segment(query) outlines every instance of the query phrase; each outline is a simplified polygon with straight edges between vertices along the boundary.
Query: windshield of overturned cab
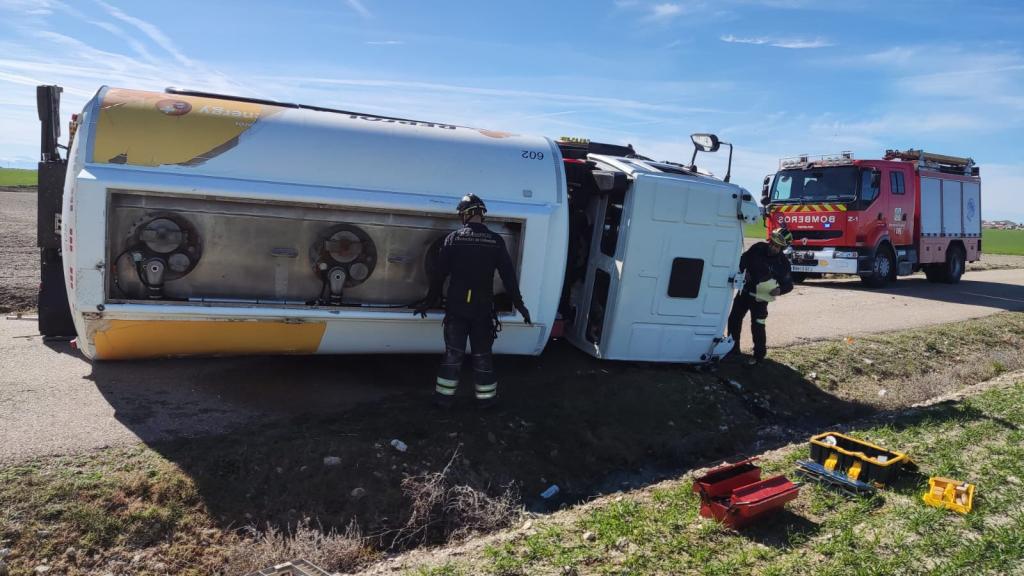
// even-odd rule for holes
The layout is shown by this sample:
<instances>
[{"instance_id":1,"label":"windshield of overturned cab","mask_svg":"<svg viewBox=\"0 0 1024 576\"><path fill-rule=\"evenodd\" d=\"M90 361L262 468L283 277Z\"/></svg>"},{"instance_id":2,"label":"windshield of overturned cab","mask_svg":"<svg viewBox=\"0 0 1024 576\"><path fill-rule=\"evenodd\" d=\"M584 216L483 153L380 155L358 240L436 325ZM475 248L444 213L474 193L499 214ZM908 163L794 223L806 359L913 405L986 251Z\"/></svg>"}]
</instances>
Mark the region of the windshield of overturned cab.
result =
<instances>
[{"instance_id":1,"label":"windshield of overturned cab","mask_svg":"<svg viewBox=\"0 0 1024 576\"><path fill-rule=\"evenodd\" d=\"M772 185L770 196L771 202L789 203L822 202L848 202L860 198L869 202L877 196L878 186L876 175L877 171L850 166L813 168L780 171L776 176Z\"/></svg>"}]
</instances>

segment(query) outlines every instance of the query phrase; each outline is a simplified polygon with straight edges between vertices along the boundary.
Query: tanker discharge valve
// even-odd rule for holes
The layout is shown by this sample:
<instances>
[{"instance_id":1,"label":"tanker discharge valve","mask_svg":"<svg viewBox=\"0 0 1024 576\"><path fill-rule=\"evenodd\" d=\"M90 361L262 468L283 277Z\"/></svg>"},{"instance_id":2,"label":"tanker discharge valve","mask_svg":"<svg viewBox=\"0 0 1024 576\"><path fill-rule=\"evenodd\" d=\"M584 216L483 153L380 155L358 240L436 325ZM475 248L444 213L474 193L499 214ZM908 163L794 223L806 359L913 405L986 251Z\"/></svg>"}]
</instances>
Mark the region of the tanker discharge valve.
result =
<instances>
[{"instance_id":1,"label":"tanker discharge valve","mask_svg":"<svg viewBox=\"0 0 1024 576\"><path fill-rule=\"evenodd\" d=\"M126 250L114 260L112 273L115 287L120 290L117 266L123 256L129 252L138 278L144 286L145 297L154 300L164 299L165 284L183 277L190 273L196 266L201 258L202 248L199 234L195 227L186 219L176 214L167 213L147 214L136 222L129 231Z\"/></svg>"},{"instance_id":2,"label":"tanker discharge valve","mask_svg":"<svg viewBox=\"0 0 1024 576\"><path fill-rule=\"evenodd\" d=\"M147 291L148 298L153 299L161 299L163 296L163 289L165 273L167 267L164 261L160 258L152 258L145 261L142 265L143 274Z\"/></svg>"},{"instance_id":3,"label":"tanker discharge valve","mask_svg":"<svg viewBox=\"0 0 1024 576\"><path fill-rule=\"evenodd\" d=\"M342 267L335 267L330 270L328 274L328 283L330 294L330 304L336 306L340 306L342 302L344 286L346 280L348 276Z\"/></svg>"},{"instance_id":4,"label":"tanker discharge valve","mask_svg":"<svg viewBox=\"0 0 1024 576\"><path fill-rule=\"evenodd\" d=\"M367 232L359 227L347 224L336 224L324 230L311 247L310 257L314 265L314 271L321 279L321 291L319 297L312 302L318 305L343 306L343 294L345 290L360 285L372 276L377 256L375 244Z\"/></svg>"}]
</instances>

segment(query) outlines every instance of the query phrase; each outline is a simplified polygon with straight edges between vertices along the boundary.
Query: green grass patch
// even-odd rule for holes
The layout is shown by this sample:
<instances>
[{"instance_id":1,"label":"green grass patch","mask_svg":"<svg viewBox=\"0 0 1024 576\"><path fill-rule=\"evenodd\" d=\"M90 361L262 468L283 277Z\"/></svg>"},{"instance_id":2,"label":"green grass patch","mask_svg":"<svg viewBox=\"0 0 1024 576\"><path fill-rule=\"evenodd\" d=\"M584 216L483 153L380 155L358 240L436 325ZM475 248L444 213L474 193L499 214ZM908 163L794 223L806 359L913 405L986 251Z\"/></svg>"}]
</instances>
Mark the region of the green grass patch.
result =
<instances>
[{"instance_id":1,"label":"green grass patch","mask_svg":"<svg viewBox=\"0 0 1024 576\"><path fill-rule=\"evenodd\" d=\"M33 170L4 168L0 168L0 186L14 187L31 186L37 186L37 171Z\"/></svg>"},{"instance_id":2,"label":"green grass patch","mask_svg":"<svg viewBox=\"0 0 1024 576\"><path fill-rule=\"evenodd\" d=\"M35 461L0 469L0 542L13 551L8 563L15 571L42 563L73 572L75 568L85 568L94 555L98 564L159 545L167 547L178 537L191 535L199 542L198 531L213 527L194 483L174 465L144 447L100 451L86 457L65 457ZM178 552L192 563L195 551L187 545ZM65 553L70 549L76 552L73 557Z\"/></svg>"},{"instance_id":3,"label":"green grass patch","mask_svg":"<svg viewBox=\"0 0 1024 576\"><path fill-rule=\"evenodd\" d=\"M1013 255L1024 255L1024 230L1013 230L983 229L982 234L982 247L983 253Z\"/></svg>"},{"instance_id":4,"label":"green grass patch","mask_svg":"<svg viewBox=\"0 0 1024 576\"><path fill-rule=\"evenodd\" d=\"M758 222L751 224L744 224L744 237L749 238L765 239L767 235L767 229L763 223L759 220Z\"/></svg>"},{"instance_id":5,"label":"green grass patch","mask_svg":"<svg viewBox=\"0 0 1024 576\"><path fill-rule=\"evenodd\" d=\"M1021 567L1024 558L1024 384L990 391L957 405L938 405L887 424L854 431L856 435L911 454L926 474L947 475L978 484L974 512L965 516L925 506L920 498L927 485L927 476L914 477L871 497L851 499L813 484L805 485L799 498L787 511L761 525L739 533L697 516L698 502L690 490L691 478L651 491L648 498L632 497L601 505L566 526L544 527L487 548L478 567L485 572L505 576L540 573L764 574L768 575L1005 574ZM773 456L762 463L769 472L791 473L794 459L808 457L804 446Z\"/></svg>"}]
</instances>

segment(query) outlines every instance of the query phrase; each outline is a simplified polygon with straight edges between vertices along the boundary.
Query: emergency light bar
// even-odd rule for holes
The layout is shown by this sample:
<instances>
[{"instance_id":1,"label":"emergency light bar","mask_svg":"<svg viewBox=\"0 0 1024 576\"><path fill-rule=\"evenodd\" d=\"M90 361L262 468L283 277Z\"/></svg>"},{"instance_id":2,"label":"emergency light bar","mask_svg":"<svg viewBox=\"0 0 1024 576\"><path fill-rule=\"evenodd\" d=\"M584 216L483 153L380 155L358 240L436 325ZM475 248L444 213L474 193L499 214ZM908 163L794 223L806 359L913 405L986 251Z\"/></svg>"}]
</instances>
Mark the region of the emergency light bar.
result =
<instances>
[{"instance_id":1,"label":"emergency light bar","mask_svg":"<svg viewBox=\"0 0 1024 576\"><path fill-rule=\"evenodd\" d=\"M798 156L780 159L779 168L782 169L805 167L812 164L816 166L835 166L852 164L854 159L852 151L844 151L837 154L832 154L812 156L805 154Z\"/></svg>"}]
</instances>

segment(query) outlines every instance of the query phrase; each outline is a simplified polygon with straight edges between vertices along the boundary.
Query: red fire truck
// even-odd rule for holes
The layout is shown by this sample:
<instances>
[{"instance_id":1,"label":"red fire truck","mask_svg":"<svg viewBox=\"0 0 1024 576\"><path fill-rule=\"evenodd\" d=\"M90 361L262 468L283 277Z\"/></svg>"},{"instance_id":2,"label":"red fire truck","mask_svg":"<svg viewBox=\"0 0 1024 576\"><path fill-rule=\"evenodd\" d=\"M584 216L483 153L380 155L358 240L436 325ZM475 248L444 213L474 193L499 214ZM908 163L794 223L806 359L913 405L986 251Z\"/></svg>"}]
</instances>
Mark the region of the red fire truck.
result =
<instances>
[{"instance_id":1,"label":"red fire truck","mask_svg":"<svg viewBox=\"0 0 1024 576\"><path fill-rule=\"evenodd\" d=\"M802 156L780 160L780 171L765 178L761 196L768 232L781 225L788 226L794 238L791 260L796 281L828 274L857 274L867 286L880 287L900 276L923 270L930 282L958 283L967 262L981 258L981 198L979 169L972 159L930 153L919 150L888 150L882 160L856 160L850 152L820 157Z\"/></svg>"}]
</instances>

